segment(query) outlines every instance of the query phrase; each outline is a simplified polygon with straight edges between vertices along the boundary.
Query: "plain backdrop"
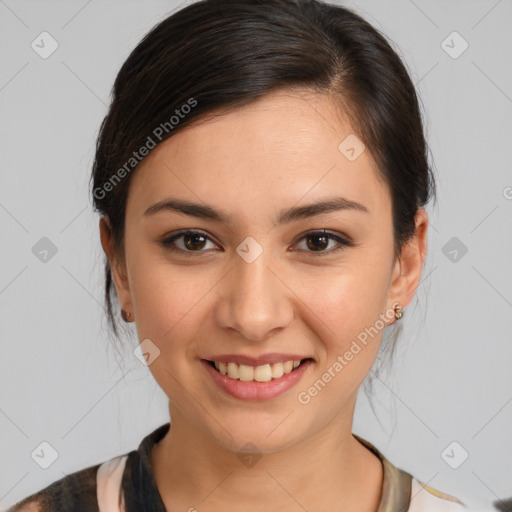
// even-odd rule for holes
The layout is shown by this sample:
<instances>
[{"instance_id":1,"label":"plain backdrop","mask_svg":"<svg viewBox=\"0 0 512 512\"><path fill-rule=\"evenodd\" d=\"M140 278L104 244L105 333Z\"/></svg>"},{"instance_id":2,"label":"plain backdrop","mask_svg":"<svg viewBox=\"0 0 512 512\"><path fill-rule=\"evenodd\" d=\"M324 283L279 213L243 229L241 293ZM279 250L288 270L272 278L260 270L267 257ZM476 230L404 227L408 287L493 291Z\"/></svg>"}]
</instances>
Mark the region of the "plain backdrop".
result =
<instances>
[{"instance_id":1,"label":"plain backdrop","mask_svg":"<svg viewBox=\"0 0 512 512\"><path fill-rule=\"evenodd\" d=\"M88 185L96 134L107 108L114 77L131 50L152 26L185 3L170 1L52 1L0 0L0 222L1 230L0 253L0 507L6 507L68 474L137 448L143 437L168 420L167 399L145 367L133 356L136 338L128 336L122 362L109 341L103 307L102 258L97 215L92 211ZM456 496L471 505L481 506L512 495L512 152L512 2L508 0L398 0L382 2L365 0L341 3L356 10L390 38L405 61L421 96L439 188L437 205L430 206L429 255L416 301L404 313L402 335L389 372L376 379L374 393L376 417L363 392L358 400L353 431L373 443L392 462L433 487ZM35 455L42 450L56 458L48 468L42 468ZM44 37L46 51L58 48L45 59L35 44Z\"/></svg>"}]
</instances>

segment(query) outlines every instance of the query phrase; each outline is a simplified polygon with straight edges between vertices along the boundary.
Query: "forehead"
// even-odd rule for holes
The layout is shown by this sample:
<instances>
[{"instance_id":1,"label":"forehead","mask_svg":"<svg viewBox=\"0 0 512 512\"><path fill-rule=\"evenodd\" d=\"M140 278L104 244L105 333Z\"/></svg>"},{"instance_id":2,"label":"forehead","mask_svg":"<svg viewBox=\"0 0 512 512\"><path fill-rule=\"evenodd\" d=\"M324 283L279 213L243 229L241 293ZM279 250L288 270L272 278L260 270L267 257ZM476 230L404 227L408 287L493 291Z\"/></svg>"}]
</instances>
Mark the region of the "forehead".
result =
<instances>
[{"instance_id":1,"label":"forehead","mask_svg":"<svg viewBox=\"0 0 512 512\"><path fill-rule=\"evenodd\" d=\"M374 202L374 207L387 200L387 187L383 184L369 151L365 149L356 160L349 159L338 147L348 137L354 137L352 127L344 120L331 98L327 95L296 90L284 90L267 95L245 107L193 124L161 143L141 162L132 179L127 209L135 209L140 216L151 203L164 199L166 195L187 198L196 202L215 203L224 210L231 210L242 219L252 207L251 217L253 221L257 211L277 210L300 201L309 202L335 193L363 203Z\"/></svg>"}]
</instances>

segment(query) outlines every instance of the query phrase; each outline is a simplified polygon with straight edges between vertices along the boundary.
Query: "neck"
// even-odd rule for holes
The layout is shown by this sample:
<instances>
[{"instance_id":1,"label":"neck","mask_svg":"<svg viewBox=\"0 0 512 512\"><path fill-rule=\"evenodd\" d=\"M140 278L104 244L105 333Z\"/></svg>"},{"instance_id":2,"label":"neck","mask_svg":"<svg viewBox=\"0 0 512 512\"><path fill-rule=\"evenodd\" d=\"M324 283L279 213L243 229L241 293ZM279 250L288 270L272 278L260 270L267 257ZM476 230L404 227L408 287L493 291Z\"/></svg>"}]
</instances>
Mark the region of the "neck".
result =
<instances>
[{"instance_id":1,"label":"neck","mask_svg":"<svg viewBox=\"0 0 512 512\"><path fill-rule=\"evenodd\" d=\"M381 498L383 467L378 457L360 443L351 433L352 419L337 418L324 429L292 446L277 452L258 454L238 454L225 448L190 422L177 409L172 411L171 428L164 438L153 447L152 458L153 472L158 489L168 511L194 509L211 511L222 510L236 502L237 508L249 512L276 510L314 510L322 508L332 510L339 509L341 502L345 511L376 512Z\"/></svg>"}]
</instances>

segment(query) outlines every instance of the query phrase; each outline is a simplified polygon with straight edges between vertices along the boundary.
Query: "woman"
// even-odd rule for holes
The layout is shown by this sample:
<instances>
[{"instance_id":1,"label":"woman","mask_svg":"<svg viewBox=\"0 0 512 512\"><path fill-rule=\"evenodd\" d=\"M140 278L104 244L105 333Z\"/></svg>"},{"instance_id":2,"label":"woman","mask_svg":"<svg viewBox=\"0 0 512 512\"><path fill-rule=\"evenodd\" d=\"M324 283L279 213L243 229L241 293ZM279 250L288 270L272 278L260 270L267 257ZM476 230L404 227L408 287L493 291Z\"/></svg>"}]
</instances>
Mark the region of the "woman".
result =
<instances>
[{"instance_id":1,"label":"woman","mask_svg":"<svg viewBox=\"0 0 512 512\"><path fill-rule=\"evenodd\" d=\"M383 37L369 24L349 10L315 1L287 0L204 0L183 8L154 27L131 53L115 80L112 103L99 133L92 177L92 194L100 219L100 239L106 255L106 301L111 325L118 334L111 296L114 289L125 322L135 322L142 358L169 399L170 421L144 438L138 449L67 476L14 506L11 510L194 511L242 510L453 511L468 510L459 499L427 486L386 459L372 444L351 432L357 393L375 361L385 328L399 321L416 293L426 255L428 218L424 208L435 191L417 97L404 65Z\"/></svg>"}]
</instances>

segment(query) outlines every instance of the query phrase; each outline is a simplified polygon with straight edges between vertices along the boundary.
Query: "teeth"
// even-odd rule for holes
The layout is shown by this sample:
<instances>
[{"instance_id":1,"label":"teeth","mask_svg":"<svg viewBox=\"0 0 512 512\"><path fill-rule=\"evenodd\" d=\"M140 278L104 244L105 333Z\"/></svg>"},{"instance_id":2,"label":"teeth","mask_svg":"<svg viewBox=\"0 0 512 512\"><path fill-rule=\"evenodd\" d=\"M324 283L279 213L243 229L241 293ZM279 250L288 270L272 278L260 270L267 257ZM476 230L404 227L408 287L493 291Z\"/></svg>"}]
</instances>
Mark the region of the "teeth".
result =
<instances>
[{"instance_id":1,"label":"teeth","mask_svg":"<svg viewBox=\"0 0 512 512\"><path fill-rule=\"evenodd\" d=\"M238 369L234 363L228 363L227 365L227 369L228 370L223 372L224 376L227 373L228 376L232 378L238 378ZM226 367L226 365L223 363L225 367Z\"/></svg>"},{"instance_id":2,"label":"teeth","mask_svg":"<svg viewBox=\"0 0 512 512\"><path fill-rule=\"evenodd\" d=\"M279 378L283 376L284 374L284 367L282 363L275 363L271 365L271 369L272 377L275 378Z\"/></svg>"},{"instance_id":3,"label":"teeth","mask_svg":"<svg viewBox=\"0 0 512 512\"><path fill-rule=\"evenodd\" d=\"M249 365L239 364L232 362L226 363L214 361L215 368L223 375L226 375L235 380L248 381L267 382L281 377L285 374L289 373L300 365L301 360L291 360L283 363L280 362L271 364L266 364L254 367Z\"/></svg>"},{"instance_id":4,"label":"teeth","mask_svg":"<svg viewBox=\"0 0 512 512\"><path fill-rule=\"evenodd\" d=\"M238 378L242 381L250 381L254 379L254 367L245 365L239 365L238 368ZM231 378L235 378L234 373L233 371L233 377ZM230 363L234 365L237 363Z\"/></svg>"},{"instance_id":5,"label":"teeth","mask_svg":"<svg viewBox=\"0 0 512 512\"><path fill-rule=\"evenodd\" d=\"M269 364L264 364L266 365L257 366L254 370L254 379L259 382L267 382L271 380L272 380L271 368Z\"/></svg>"}]
</instances>

